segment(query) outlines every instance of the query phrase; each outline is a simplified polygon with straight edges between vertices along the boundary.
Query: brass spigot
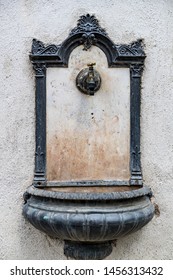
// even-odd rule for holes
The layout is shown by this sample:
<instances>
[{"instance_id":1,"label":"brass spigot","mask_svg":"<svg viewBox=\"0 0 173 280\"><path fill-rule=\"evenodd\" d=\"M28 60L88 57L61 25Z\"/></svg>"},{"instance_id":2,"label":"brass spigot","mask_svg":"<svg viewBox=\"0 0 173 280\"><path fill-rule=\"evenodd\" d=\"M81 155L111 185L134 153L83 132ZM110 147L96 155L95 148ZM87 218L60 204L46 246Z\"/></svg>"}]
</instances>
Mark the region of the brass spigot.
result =
<instances>
[{"instance_id":1,"label":"brass spigot","mask_svg":"<svg viewBox=\"0 0 173 280\"><path fill-rule=\"evenodd\" d=\"M82 70L81 70L76 79L76 84L79 90L84 93L89 95L93 96L96 91L99 90L101 83L101 78L99 74L94 68L93 66L97 64L94 62L95 63L91 62L93 63L89 63L86 65L90 68L86 68Z\"/></svg>"}]
</instances>

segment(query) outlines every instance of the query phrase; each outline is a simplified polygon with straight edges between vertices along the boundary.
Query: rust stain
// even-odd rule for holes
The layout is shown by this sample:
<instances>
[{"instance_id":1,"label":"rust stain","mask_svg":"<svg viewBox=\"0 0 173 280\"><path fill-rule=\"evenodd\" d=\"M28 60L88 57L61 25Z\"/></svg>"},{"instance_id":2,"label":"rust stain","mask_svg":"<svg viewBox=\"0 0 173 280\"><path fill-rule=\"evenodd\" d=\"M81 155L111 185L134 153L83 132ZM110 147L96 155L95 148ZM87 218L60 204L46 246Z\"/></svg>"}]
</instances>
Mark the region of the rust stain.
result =
<instances>
[{"instance_id":1,"label":"rust stain","mask_svg":"<svg viewBox=\"0 0 173 280\"><path fill-rule=\"evenodd\" d=\"M151 198L151 201L154 207L154 212L157 218L158 217L160 216L160 210L158 205L155 200L155 198L153 195Z\"/></svg>"},{"instance_id":2,"label":"rust stain","mask_svg":"<svg viewBox=\"0 0 173 280\"><path fill-rule=\"evenodd\" d=\"M65 135L54 136L49 139L48 136L47 153L47 178L49 181L74 180L83 180L116 179L129 180L129 155L128 142L123 143L119 137L117 132L113 128L113 122L111 126L106 125L104 130L102 130L97 127L94 132L86 131L78 132L80 131L73 131L65 132ZM124 146L121 150L117 149L120 144ZM117 118L114 119L117 123Z\"/></svg>"}]
</instances>

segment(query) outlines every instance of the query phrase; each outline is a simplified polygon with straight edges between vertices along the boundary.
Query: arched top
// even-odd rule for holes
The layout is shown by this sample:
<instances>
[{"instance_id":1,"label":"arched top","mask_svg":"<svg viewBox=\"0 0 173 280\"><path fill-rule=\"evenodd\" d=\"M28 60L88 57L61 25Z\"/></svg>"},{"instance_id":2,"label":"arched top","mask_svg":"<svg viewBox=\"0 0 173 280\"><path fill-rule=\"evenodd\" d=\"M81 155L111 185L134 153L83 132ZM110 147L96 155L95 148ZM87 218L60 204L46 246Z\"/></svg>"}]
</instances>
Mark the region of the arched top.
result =
<instances>
[{"instance_id":1,"label":"arched top","mask_svg":"<svg viewBox=\"0 0 173 280\"><path fill-rule=\"evenodd\" d=\"M53 44L46 46L40 41L33 39L32 50L30 57L31 61L45 63L47 67L53 66L60 67L67 67L70 54L78 45L83 45L84 52L89 49L94 45L100 48L106 55L109 67L113 67L117 65L120 65L128 67L131 63L137 62L142 63L145 58L145 54L143 48L142 40L138 40L128 45L116 45L109 37L106 31L100 26L98 21L94 15L82 15L78 21L77 26L72 29L68 37L64 40L62 44L58 45Z\"/></svg>"},{"instance_id":2,"label":"arched top","mask_svg":"<svg viewBox=\"0 0 173 280\"><path fill-rule=\"evenodd\" d=\"M69 56L74 49L80 45L83 45L83 50L86 51L93 45L99 47L105 54L107 58L108 63L109 67L112 63L115 57L116 53L116 51L113 46L113 42L107 37L101 34L94 32L96 33L91 33L87 35L83 33L80 33L74 34L67 38L63 43L60 48L59 53L64 63L64 64L68 65Z\"/></svg>"}]
</instances>

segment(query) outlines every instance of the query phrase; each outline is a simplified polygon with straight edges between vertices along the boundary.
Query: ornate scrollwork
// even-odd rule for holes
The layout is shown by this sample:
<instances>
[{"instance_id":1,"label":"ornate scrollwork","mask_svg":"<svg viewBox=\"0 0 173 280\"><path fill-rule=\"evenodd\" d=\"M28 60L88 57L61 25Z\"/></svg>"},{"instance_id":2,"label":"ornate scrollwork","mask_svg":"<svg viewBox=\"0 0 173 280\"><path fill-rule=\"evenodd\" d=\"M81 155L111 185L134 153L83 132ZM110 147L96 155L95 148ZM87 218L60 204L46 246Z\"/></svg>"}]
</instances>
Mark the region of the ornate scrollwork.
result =
<instances>
[{"instance_id":1,"label":"ornate scrollwork","mask_svg":"<svg viewBox=\"0 0 173 280\"><path fill-rule=\"evenodd\" d=\"M122 56L145 56L144 50L143 52L142 40L139 40L135 42L130 43L132 44L126 45L119 45L121 46L117 45L116 47L119 55Z\"/></svg>"},{"instance_id":2,"label":"ornate scrollwork","mask_svg":"<svg viewBox=\"0 0 173 280\"><path fill-rule=\"evenodd\" d=\"M45 48L44 44L40 41L35 39L33 39L32 46L32 52L31 50L32 54L37 54L42 52Z\"/></svg>"},{"instance_id":3,"label":"ornate scrollwork","mask_svg":"<svg viewBox=\"0 0 173 280\"><path fill-rule=\"evenodd\" d=\"M108 36L105 30L106 29L101 28L99 24L99 22L94 15L86 14L88 15L82 15L78 21L77 25L78 26L71 30L71 31L69 35L71 35L70 36L80 32L86 33L90 33L97 32L102 34L106 36Z\"/></svg>"},{"instance_id":4,"label":"ornate scrollwork","mask_svg":"<svg viewBox=\"0 0 173 280\"><path fill-rule=\"evenodd\" d=\"M46 67L45 63L33 63L33 67L35 71L37 77L38 76L44 76L45 75Z\"/></svg>"},{"instance_id":5,"label":"ornate scrollwork","mask_svg":"<svg viewBox=\"0 0 173 280\"><path fill-rule=\"evenodd\" d=\"M143 61L145 58L145 54L143 48L143 43L142 39L137 40L137 41L127 45L123 44L122 45L114 44L109 37L105 29L100 26L99 22L94 15L87 14L81 16L78 21L76 27L72 29L65 41L58 45L53 44L45 46L43 42L33 38L32 51L30 56L32 61L37 59L42 60L41 59L54 65L59 65L58 64L66 66L68 62L69 55L73 49L77 45L83 44L85 50L89 50L93 44L101 48L105 53L108 59L109 66L112 64L125 63L123 64L132 63L133 58L136 61Z\"/></svg>"},{"instance_id":6,"label":"ornate scrollwork","mask_svg":"<svg viewBox=\"0 0 173 280\"><path fill-rule=\"evenodd\" d=\"M105 36L108 36L105 30L106 29L101 28L99 24L99 22L94 15L87 14L80 17L80 18L78 21L77 27L71 30L69 36L72 36L78 33L85 33L82 35L81 42L84 46L84 50L88 50L93 44L97 42L97 39L96 39L94 34L92 33L97 33L101 34Z\"/></svg>"},{"instance_id":7,"label":"ornate scrollwork","mask_svg":"<svg viewBox=\"0 0 173 280\"><path fill-rule=\"evenodd\" d=\"M132 72L132 77L140 78L142 74L144 66L143 64L133 64L130 66L131 74Z\"/></svg>"},{"instance_id":8,"label":"ornate scrollwork","mask_svg":"<svg viewBox=\"0 0 173 280\"><path fill-rule=\"evenodd\" d=\"M56 54L58 52L59 48L59 46L53 45L53 44L46 47L42 42L35 39L33 39L32 48L32 54L37 54L42 55L49 54L47 55Z\"/></svg>"},{"instance_id":9,"label":"ornate scrollwork","mask_svg":"<svg viewBox=\"0 0 173 280\"><path fill-rule=\"evenodd\" d=\"M45 155L41 148L41 146L39 146L38 145L37 150L35 153L36 159L39 163L40 170L42 170L42 168L41 164L43 160L43 156Z\"/></svg>"},{"instance_id":10,"label":"ornate scrollwork","mask_svg":"<svg viewBox=\"0 0 173 280\"><path fill-rule=\"evenodd\" d=\"M93 44L97 42L97 39L96 39L94 34L83 34L82 36L81 43L83 43L84 47L83 51L84 50L88 50Z\"/></svg>"},{"instance_id":11,"label":"ornate scrollwork","mask_svg":"<svg viewBox=\"0 0 173 280\"><path fill-rule=\"evenodd\" d=\"M133 168L133 172L136 171L139 172L141 170L140 161L140 154L141 154L139 145L136 145L132 150L131 154L133 162L135 163L135 170Z\"/></svg>"}]
</instances>

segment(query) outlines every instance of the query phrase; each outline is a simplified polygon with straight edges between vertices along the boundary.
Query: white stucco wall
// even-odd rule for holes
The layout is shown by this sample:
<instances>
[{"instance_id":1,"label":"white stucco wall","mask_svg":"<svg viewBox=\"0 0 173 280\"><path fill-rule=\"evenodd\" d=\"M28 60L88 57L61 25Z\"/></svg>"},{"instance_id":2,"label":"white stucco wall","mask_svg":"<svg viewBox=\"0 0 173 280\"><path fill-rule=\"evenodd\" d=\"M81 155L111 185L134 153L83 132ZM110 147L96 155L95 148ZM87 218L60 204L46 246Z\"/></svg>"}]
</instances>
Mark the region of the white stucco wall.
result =
<instances>
[{"instance_id":1,"label":"white stucco wall","mask_svg":"<svg viewBox=\"0 0 173 280\"><path fill-rule=\"evenodd\" d=\"M173 0L95 0L72 0L59 1L55 0L0 0L0 37L1 59L0 68L1 102L0 158L0 259L65 259L62 242L51 238L33 228L21 215L23 201L22 197L23 193L32 182L34 167L34 138L35 122L34 104L35 100L34 83L34 75L28 55L31 48L32 39L36 38L46 43L53 43L58 44L66 38L70 30L75 26L80 15L88 13L95 14L101 24L107 31L111 39L116 43L128 43L139 38L144 38L147 57L145 63L145 70L143 75L141 113L141 149L143 173L145 184L151 187L154 193L161 212L160 217L155 216L149 224L138 232L119 241L108 259L173 259L173 221L172 217L173 205L173 117L172 109L173 101Z\"/></svg>"}]
</instances>

